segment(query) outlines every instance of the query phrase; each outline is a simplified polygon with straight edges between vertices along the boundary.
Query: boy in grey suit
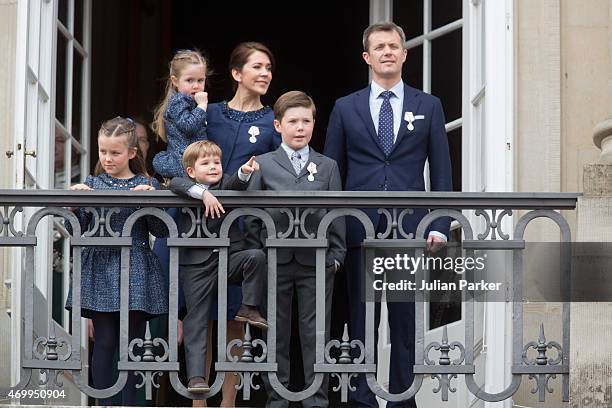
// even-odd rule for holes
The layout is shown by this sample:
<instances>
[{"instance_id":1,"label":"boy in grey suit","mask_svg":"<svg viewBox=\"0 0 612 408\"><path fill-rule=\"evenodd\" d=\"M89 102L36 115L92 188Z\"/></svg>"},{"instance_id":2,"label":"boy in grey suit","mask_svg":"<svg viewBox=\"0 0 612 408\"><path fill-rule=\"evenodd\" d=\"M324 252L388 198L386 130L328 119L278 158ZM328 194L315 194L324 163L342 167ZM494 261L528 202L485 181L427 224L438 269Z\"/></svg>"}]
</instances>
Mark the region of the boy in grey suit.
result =
<instances>
[{"instance_id":1,"label":"boy in grey suit","mask_svg":"<svg viewBox=\"0 0 612 408\"><path fill-rule=\"evenodd\" d=\"M187 314L184 320L184 336L188 384L188 391L196 393L204 393L210 391L205 379L205 360L207 344L208 320L214 292L217 288L219 259L217 249L193 247L181 247L179 251L180 272L187 308ZM211 218L207 224L209 231L218 234L224 218L222 207L209 190L229 189L234 190L246 190L251 174L259 168L253 157L234 174L230 176L223 174L221 164L221 149L214 143L206 140L191 144L185 151L183 157L183 164L190 178L175 177L171 181L169 187L176 194L202 199L206 208L206 216L210 214ZM236 221L229 228L228 236L230 240L228 270L228 282L242 282L242 303L234 320L246 322L262 329L267 329L267 322L260 314L257 308L264 298L263 292L265 283L266 261L264 252L259 249L247 249ZM182 233L192 229L192 218L187 214L182 214L179 220L179 229Z\"/></svg>"},{"instance_id":2,"label":"boy in grey suit","mask_svg":"<svg viewBox=\"0 0 612 408\"><path fill-rule=\"evenodd\" d=\"M303 92L291 91L282 95L274 105L275 127L282 137L282 143L278 150L256 157L261 169L252 178L247 190L305 191L342 191L339 171L335 161L314 151L308 144L312 136L314 125L315 108L313 100ZM278 248L277 253L277 280L276 353L278 366L277 377L286 388L289 384L289 353L291 332L292 298L297 294L300 338L306 388L314 382L314 373L316 334L315 319L316 299L315 248ZM332 223L328 231L328 249L326 255L326 340L329 336L331 302L335 272L342 263L346 252L344 219L339 218ZM249 217L247 224L249 240L260 245L268 235L259 221ZM327 375L321 387L316 394L302 402L303 407L323 407L327 405ZM277 233L290 229L288 216L277 209L270 208L265 210L273 217ZM307 217L305 227L308 232L315 232L327 210L321 209ZM288 402L273 391L264 375L268 393L268 407L288 407Z\"/></svg>"}]
</instances>

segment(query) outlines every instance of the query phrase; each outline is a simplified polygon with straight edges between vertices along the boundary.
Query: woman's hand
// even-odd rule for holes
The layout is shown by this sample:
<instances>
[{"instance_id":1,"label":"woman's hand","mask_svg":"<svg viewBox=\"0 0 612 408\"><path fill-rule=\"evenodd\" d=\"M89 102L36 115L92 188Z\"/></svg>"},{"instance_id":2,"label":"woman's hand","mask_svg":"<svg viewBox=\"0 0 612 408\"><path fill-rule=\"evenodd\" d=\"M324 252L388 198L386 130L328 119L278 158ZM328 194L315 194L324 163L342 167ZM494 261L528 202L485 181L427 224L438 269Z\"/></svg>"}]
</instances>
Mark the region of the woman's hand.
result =
<instances>
[{"instance_id":1,"label":"woman's hand","mask_svg":"<svg viewBox=\"0 0 612 408\"><path fill-rule=\"evenodd\" d=\"M220 218L222 213L225 214L223 207L216 197L207 190L203 194L202 200L205 208L205 217L208 217L209 213L211 216L211 218Z\"/></svg>"},{"instance_id":2,"label":"woman's hand","mask_svg":"<svg viewBox=\"0 0 612 408\"><path fill-rule=\"evenodd\" d=\"M256 161L256 160L255 156L252 156L247 163L246 163L242 166L241 167L241 172L244 174L250 174L259 170L259 165Z\"/></svg>"},{"instance_id":3,"label":"woman's hand","mask_svg":"<svg viewBox=\"0 0 612 408\"><path fill-rule=\"evenodd\" d=\"M130 189L130 190L137 191L150 191L155 190L155 187L154 187L150 185L146 185L140 184L142 185L138 185Z\"/></svg>"}]
</instances>

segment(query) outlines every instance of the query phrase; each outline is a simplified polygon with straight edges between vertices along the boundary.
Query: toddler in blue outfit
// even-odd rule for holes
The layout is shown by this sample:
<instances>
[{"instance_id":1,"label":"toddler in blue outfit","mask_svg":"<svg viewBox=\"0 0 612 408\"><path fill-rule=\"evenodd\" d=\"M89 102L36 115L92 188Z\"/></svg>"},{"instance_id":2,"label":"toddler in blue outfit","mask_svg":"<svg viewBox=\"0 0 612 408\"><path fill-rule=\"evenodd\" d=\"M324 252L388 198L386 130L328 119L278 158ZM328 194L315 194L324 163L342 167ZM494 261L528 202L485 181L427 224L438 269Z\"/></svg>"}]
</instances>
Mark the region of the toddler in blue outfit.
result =
<instances>
[{"instance_id":1,"label":"toddler in blue outfit","mask_svg":"<svg viewBox=\"0 0 612 408\"><path fill-rule=\"evenodd\" d=\"M187 146L192 143L206 139L206 111L208 103L208 94L204 92L207 68L207 61L198 50L181 50L176 53L169 65L169 75L166 85L166 95L155 111L152 127L162 140L167 142L167 150L159 152L153 159L153 166L156 172L165 178L180 177L186 177L185 171L181 164L183 154Z\"/></svg>"}]
</instances>

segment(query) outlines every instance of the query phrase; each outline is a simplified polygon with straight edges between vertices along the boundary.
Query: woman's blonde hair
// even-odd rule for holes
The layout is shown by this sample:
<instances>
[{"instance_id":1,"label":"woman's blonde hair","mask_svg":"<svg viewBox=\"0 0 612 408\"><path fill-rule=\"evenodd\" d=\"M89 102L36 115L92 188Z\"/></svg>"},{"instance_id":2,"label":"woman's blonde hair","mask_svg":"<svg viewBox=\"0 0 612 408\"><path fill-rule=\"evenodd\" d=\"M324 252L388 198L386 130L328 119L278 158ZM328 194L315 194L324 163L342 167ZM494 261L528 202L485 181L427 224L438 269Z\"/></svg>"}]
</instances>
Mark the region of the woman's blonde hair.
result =
<instances>
[{"instance_id":1,"label":"woman's blonde hair","mask_svg":"<svg viewBox=\"0 0 612 408\"><path fill-rule=\"evenodd\" d=\"M164 115L167 109L168 103L171 97L177 92L171 80L172 76L179 78L186 66L191 65L203 65L206 72L208 69L208 62L198 49L193 50L178 50L169 64L169 74L166 82L165 95L161 102L155 109L153 123L150 125L153 130L163 141L167 142L167 137L164 122Z\"/></svg>"},{"instance_id":2,"label":"woman's blonde hair","mask_svg":"<svg viewBox=\"0 0 612 408\"><path fill-rule=\"evenodd\" d=\"M133 158L129 160L129 169L136 175L142 175L148 178L145 161L141 151L138 147L136 132L136 127L134 121L128 118L118 116L114 118L103 122L98 133L98 137L104 136L109 137L125 137L129 149L136 149L136 154ZM96 176L104 172L102 165L98 158L94 173Z\"/></svg>"}]
</instances>

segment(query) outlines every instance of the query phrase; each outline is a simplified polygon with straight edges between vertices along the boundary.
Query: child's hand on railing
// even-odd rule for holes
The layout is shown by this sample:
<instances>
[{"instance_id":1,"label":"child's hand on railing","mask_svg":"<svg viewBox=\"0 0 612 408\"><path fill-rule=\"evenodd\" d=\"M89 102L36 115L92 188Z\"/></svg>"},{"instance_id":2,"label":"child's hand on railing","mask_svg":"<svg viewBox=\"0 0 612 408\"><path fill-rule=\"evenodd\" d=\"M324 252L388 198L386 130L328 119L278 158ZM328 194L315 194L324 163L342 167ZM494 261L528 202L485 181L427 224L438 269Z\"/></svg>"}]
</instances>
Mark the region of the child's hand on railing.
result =
<instances>
[{"instance_id":1,"label":"child's hand on railing","mask_svg":"<svg viewBox=\"0 0 612 408\"><path fill-rule=\"evenodd\" d=\"M211 218L220 218L222 213L225 214L223 207L216 197L207 190L203 194L202 200L205 208L205 217L208 217L209 213L211 216Z\"/></svg>"},{"instance_id":2,"label":"child's hand on railing","mask_svg":"<svg viewBox=\"0 0 612 408\"><path fill-rule=\"evenodd\" d=\"M142 185L138 185L130 189L130 190L137 191L149 191L156 190L154 189L156 188L151 185L146 185L140 184Z\"/></svg>"},{"instance_id":3,"label":"child's hand on railing","mask_svg":"<svg viewBox=\"0 0 612 408\"><path fill-rule=\"evenodd\" d=\"M77 184L76 184L70 187L70 190L93 190L93 189L85 184L81 183Z\"/></svg>"},{"instance_id":4,"label":"child's hand on railing","mask_svg":"<svg viewBox=\"0 0 612 408\"><path fill-rule=\"evenodd\" d=\"M77 191L93 190L92 188L85 184L81 183L77 184L76 184L70 187L70 190ZM74 212L80 208L78 207L68 207L68 210L72 212Z\"/></svg>"}]
</instances>

